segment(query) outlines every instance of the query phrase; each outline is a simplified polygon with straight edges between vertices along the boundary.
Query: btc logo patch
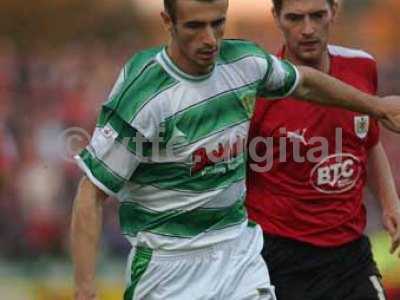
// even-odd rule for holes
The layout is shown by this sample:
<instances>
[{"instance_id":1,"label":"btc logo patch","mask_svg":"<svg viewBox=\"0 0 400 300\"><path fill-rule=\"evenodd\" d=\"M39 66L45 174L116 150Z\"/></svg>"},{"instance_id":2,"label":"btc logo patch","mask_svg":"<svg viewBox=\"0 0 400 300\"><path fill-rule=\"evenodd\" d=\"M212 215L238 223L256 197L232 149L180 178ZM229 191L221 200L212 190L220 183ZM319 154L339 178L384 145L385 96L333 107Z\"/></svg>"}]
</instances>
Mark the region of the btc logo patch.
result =
<instances>
[{"instance_id":1,"label":"btc logo patch","mask_svg":"<svg viewBox=\"0 0 400 300\"><path fill-rule=\"evenodd\" d=\"M348 153L341 153L339 154L334 154L327 157L314 167L310 175L310 184L319 192L327 194L337 194L342 193L351 189L354 187L361 175L362 169L359 159L353 155Z\"/></svg>"}]
</instances>

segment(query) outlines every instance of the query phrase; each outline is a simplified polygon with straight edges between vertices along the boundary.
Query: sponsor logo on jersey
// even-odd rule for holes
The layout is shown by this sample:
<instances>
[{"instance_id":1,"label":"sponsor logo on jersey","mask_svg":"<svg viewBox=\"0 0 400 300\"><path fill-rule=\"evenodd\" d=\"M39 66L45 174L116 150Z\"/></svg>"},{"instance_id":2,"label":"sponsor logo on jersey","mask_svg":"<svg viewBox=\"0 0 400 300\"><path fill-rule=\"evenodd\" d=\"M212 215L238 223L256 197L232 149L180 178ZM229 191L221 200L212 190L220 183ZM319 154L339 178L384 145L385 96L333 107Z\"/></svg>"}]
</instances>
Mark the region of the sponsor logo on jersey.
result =
<instances>
[{"instance_id":1,"label":"sponsor logo on jersey","mask_svg":"<svg viewBox=\"0 0 400 300\"><path fill-rule=\"evenodd\" d=\"M306 140L305 135L308 129L309 128L304 128L300 131L301 130L291 131L287 131L287 138L291 140L299 140L302 144L306 146L308 145L308 141Z\"/></svg>"},{"instance_id":2,"label":"sponsor logo on jersey","mask_svg":"<svg viewBox=\"0 0 400 300\"><path fill-rule=\"evenodd\" d=\"M369 128L369 116L355 116L354 119L354 128L356 135L361 139L363 139L367 136Z\"/></svg>"},{"instance_id":3,"label":"sponsor logo on jersey","mask_svg":"<svg viewBox=\"0 0 400 300\"><path fill-rule=\"evenodd\" d=\"M198 149L193 153L192 157L192 161L191 176L200 172L204 174L217 173L226 173L228 170L235 169L245 161L236 159L243 153L246 146L246 139L244 138L238 140L232 144L225 144L219 143L216 149L209 151L204 147Z\"/></svg>"},{"instance_id":4,"label":"sponsor logo on jersey","mask_svg":"<svg viewBox=\"0 0 400 300\"><path fill-rule=\"evenodd\" d=\"M321 193L334 194L342 193L351 189L354 187L361 174L361 165L359 159L352 154L344 153L337 154L334 154L329 156L324 159L313 168L310 175L310 182L313 187Z\"/></svg>"}]
</instances>

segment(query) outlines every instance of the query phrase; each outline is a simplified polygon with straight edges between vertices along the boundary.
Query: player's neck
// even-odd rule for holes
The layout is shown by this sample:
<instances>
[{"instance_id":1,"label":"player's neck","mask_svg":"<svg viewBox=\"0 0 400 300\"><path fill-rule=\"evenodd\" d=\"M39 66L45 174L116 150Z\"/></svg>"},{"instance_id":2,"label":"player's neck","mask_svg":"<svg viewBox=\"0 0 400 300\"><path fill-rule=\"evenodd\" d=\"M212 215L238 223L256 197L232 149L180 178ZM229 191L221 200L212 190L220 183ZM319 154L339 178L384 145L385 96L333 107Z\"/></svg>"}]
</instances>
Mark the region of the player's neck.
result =
<instances>
[{"instance_id":1,"label":"player's neck","mask_svg":"<svg viewBox=\"0 0 400 300\"><path fill-rule=\"evenodd\" d=\"M285 54L285 58L289 60L291 62L296 65L301 65L311 67L325 73L329 73L330 69L330 59L328 51L328 49L325 50L327 51L324 51L319 59L311 61L305 60L303 60L294 55L289 51L288 50Z\"/></svg>"},{"instance_id":2,"label":"player's neck","mask_svg":"<svg viewBox=\"0 0 400 300\"><path fill-rule=\"evenodd\" d=\"M182 71L189 75L196 76L200 76L205 75L211 72L213 67L212 66L205 68L206 67L201 68L200 66L196 65L188 59L187 58L174 43L170 43L170 44L167 48L167 53L172 62Z\"/></svg>"}]
</instances>

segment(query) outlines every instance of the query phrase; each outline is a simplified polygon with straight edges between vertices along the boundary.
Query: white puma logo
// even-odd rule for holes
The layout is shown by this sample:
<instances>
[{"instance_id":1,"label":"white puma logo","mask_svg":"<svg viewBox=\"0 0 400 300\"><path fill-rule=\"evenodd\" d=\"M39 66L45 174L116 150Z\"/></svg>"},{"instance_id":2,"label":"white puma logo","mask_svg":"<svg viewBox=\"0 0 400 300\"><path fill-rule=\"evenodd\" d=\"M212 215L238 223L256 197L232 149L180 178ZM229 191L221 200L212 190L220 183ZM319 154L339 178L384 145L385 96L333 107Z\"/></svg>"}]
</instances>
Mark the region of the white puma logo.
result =
<instances>
[{"instance_id":1,"label":"white puma logo","mask_svg":"<svg viewBox=\"0 0 400 300\"><path fill-rule=\"evenodd\" d=\"M293 132L289 131L287 133L287 137L290 139L295 139L300 140L303 144L307 146L308 144L308 143L305 138L305 133L306 133L308 129L307 128L303 128L300 133L300 130L297 130Z\"/></svg>"}]
</instances>

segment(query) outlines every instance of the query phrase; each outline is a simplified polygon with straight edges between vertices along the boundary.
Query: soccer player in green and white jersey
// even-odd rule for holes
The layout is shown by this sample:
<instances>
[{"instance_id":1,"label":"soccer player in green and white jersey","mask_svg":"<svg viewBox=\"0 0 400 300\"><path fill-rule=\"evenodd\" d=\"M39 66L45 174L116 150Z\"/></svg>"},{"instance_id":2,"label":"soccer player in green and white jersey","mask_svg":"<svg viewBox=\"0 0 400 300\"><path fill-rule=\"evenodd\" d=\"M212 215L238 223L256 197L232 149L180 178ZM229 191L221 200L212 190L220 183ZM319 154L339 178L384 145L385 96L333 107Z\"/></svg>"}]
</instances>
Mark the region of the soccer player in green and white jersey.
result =
<instances>
[{"instance_id":1,"label":"soccer player in green and white jersey","mask_svg":"<svg viewBox=\"0 0 400 300\"><path fill-rule=\"evenodd\" d=\"M268 270L260 255L263 242L259 226L248 222L243 202L245 191L245 150L247 132L256 97L261 95L271 99L293 94L297 97L324 104L341 106L367 113L380 118L393 130L399 130L399 105L393 102L399 98L380 99L362 93L312 69L295 67L268 54L251 42L236 40L222 40L229 0L164 0L165 11L160 14L172 39L168 46L146 50L134 56L123 68L112 92L103 106L90 145L77 156L78 163L86 174L82 180L74 204L71 229L71 244L75 271L76 299L97 299L94 281L96 256L101 226L102 202L107 195L112 195L120 201L119 215L122 232L133 245L128 265L128 286L124 295L124 300L141 299L179 300L208 299L275 299L274 290L269 281Z\"/></svg>"}]
</instances>

